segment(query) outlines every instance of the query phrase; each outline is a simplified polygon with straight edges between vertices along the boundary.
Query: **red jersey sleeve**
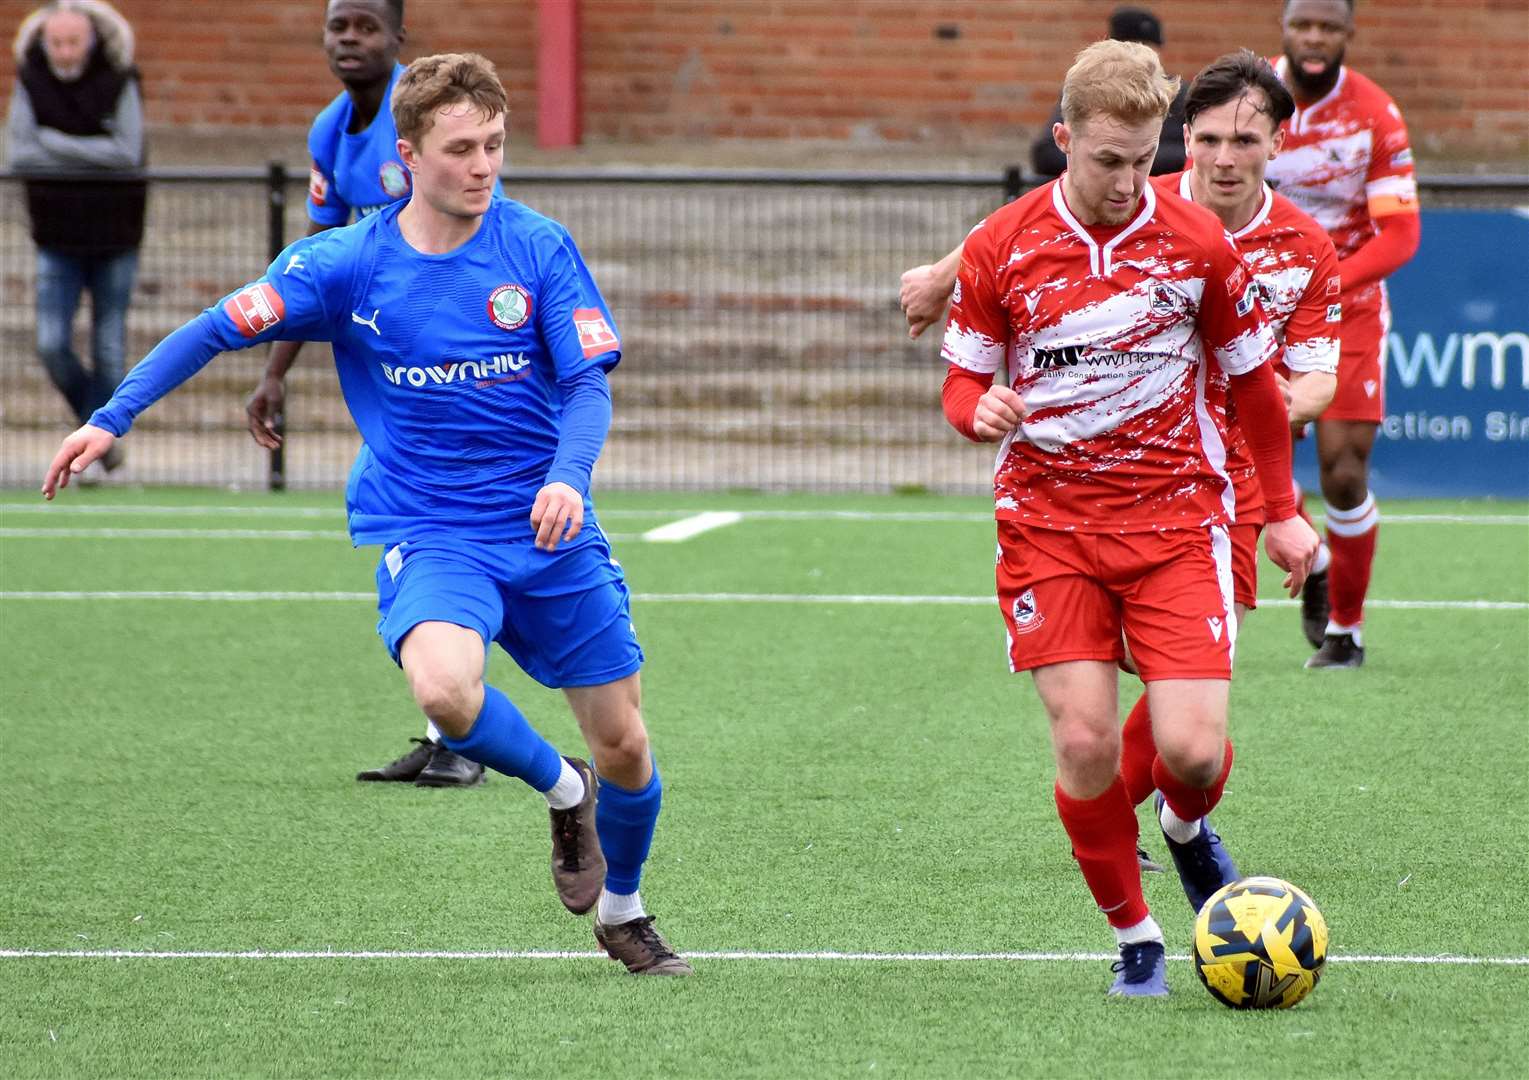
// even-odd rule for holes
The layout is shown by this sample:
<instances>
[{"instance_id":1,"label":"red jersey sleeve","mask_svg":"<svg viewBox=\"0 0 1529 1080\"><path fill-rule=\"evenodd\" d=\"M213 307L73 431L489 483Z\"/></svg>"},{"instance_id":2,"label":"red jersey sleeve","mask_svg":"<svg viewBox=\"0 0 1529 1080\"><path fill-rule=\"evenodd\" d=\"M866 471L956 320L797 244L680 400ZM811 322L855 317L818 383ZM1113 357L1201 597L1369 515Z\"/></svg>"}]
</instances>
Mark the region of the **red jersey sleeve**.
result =
<instances>
[{"instance_id":1,"label":"red jersey sleeve","mask_svg":"<svg viewBox=\"0 0 1529 1080\"><path fill-rule=\"evenodd\" d=\"M1336 252L1332 243L1325 233L1315 229L1304 237L1316 250L1314 268L1305 288L1285 326L1284 343L1284 363L1291 372L1322 372L1333 374L1337 372L1341 344L1342 288Z\"/></svg>"},{"instance_id":2,"label":"red jersey sleeve","mask_svg":"<svg viewBox=\"0 0 1529 1080\"><path fill-rule=\"evenodd\" d=\"M1278 345L1257 300L1258 287L1243 261L1231 236L1223 231L1221 240L1211 242L1208 257L1208 266L1199 314L1199 328L1209 351L1227 374L1233 376L1244 374L1265 362L1277 353Z\"/></svg>"},{"instance_id":3,"label":"red jersey sleeve","mask_svg":"<svg viewBox=\"0 0 1529 1080\"><path fill-rule=\"evenodd\" d=\"M1415 214L1419 212L1416 178L1407 130L1399 109L1386 95L1380 94L1374 105L1372 145L1369 167L1366 175L1365 192L1370 218L1378 219L1397 214Z\"/></svg>"},{"instance_id":4,"label":"red jersey sleeve","mask_svg":"<svg viewBox=\"0 0 1529 1080\"><path fill-rule=\"evenodd\" d=\"M998 371L1004 361L1010 336L1009 315L998 286L996 242L990 223L984 222L971 232L963 245L961 260L940 355L948 363L976 372L990 375Z\"/></svg>"}]
</instances>

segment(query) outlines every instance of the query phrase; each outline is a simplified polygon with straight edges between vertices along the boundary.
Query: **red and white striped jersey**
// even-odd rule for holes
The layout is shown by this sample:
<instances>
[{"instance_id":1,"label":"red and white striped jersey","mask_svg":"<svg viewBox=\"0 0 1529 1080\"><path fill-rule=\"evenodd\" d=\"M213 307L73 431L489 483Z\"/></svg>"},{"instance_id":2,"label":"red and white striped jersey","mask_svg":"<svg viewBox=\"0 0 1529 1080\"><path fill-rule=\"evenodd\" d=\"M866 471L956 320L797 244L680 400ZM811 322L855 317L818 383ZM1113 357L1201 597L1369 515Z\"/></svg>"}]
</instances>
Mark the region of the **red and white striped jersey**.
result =
<instances>
[{"instance_id":1,"label":"red and white striped jersey","mask_svg":"<svg viewBox=\"0 0 1529 1080\"><path fill-rule=\"evenodd\" d=\"M1269 164L1266 174L1270 184L1318 222L1330 235L1340 258L1347 258L1378 233L1374 220L1393 214L1418 213L1417 186L1408 135L1401 113L1389 95L1370 79L1347 67L1342 67L1335 88L1315 104L1297 110L1285 126L1286 136L1282 152ZM1288 60L1281 56L1275 67L1288 86Z\"/></svg>"},{"instance_id":2,"label":"red and white striped jersey","mask_svg":"<svg viewBox=\"0 0 1529 1080\"><path fill-rule=\"evenodd\" d=\"M1274 336L1257 303L1257 289L1229 236L1212 213L1147 186L1135 218L1120 227L1084 227L1068 209L1061 179L1043 186L989 216L966 240L941 356L948 362L987 375L1006 363L1008 380L1030 412L1000 448L995 474L996 516L1056 529L1127 533L1224 523L1231 518L1232 496L1225 468L1225 426L1205 397L1212 366L1234 376L1251 371L1278 352Z\"/></svg>"},{"instance_id":3,"label":"red and white striped jersey","mask_svg":"<svg viewBox=\"0 0 1529 1080\"><path fill-rule=\"evenodd\" d=\"M1291 372L1337 372L1340 351L1341 289L1334 245L1320 225L1287 199L1265 187L1262 204L1249 222L1232 235L1258 287L1260 305L1284 349L1280 358ZM1227 398L1226 378L1213 370L1210 397L1213 406L1226 411L1229 431L1227 465L1236 493L1236 520L1241 523L1262 522L1262 495L1252 461ZM1162 191L1192 202L1191 173L1187 171L1153 179Z\"/></svg>"}]
</instances>

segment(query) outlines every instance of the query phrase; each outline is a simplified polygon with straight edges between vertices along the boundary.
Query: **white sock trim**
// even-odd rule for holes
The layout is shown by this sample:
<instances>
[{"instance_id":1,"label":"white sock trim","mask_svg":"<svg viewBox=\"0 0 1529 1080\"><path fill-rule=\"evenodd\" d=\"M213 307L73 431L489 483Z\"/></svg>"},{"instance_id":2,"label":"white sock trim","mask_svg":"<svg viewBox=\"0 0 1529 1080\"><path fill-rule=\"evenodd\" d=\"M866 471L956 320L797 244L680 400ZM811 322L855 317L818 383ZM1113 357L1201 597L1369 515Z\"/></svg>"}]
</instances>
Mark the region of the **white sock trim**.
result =
<instances>
[{"instance_id":1,"label":"white sock trim","mask_svg":"<svg viewBox=\"0 0 1529 1080\"><path fill-rule=\"evenodd\" d=\"M565 760L561 759L561 771L558 779L545 795L549 807L558 810L567 810L581 803L586 795L584 777Z\"/></svg>"},{"instance_id":2,"label":"white sock trim","mask_svg":"<svg viewBox=\"0 0 1529 1080\"><path fill-rule=\"evenodd\" d=\"M1149 915L1145 919L1131 927L1125 928L1113 928L1116 939L1117 945L1134 944L1151 941L1163 943L1163 933L1153 917Z\"/></svg>"},{"instance_id":3,"label":"white sock trim","mask_svg":"<svg viewBox=\"0 0 1529 1080\"><path fill-rule=\"evenodd\" d=\"M1331 552L1326 542L1322 540L1319 544L1318 551L1313 563L1310 573L1315 574L1322 574L1328 570L1331 559Z\"/></svg>"},{"instance_id":4,"label":"white sock trim","mask_svg":"<svg viewBox=\"0 0 1529 1080\"><path fill-rule=\"evenodd\" d=\"M639 892L628 894L614 894L603 888L597 903L596 920L604 925L609 926L628 922L646 915Z\"/></svg>"},{"instance_id":5,"label":"white sock trim","mask_svg":"<svg viewBox=\"0 0 1529 1080\"><path fill-rule=\"evenodd\" d=\"M1328 504L1326 508L1326 529L1332 535L1350 537L1360 536L1377 526L1380 518L1378 508L1372 493L1367 491L1365 498L1358 507L1347 510L1339 510Z\"/></svg>"},{"instance_id":6,"label":"white sock trim","mask_svg":"<svg viewBox=\"0 0 1529 1080\"><path fill-rule=\"evenodd\" d=\"M427 739L438 744L443 742L443 737L439 728L431 721L427 719L426 734Z\"/></svg>"},{"instance_id":7,"label":"white sock trim","mask_svg":"<svg viewBox=\"0 0 1529 1080\"><path fill-rule=\"evenodd\" d=\"M1325 631L1325 635L1351 635L1356 646L1362 647L1361 625L1345 625L1329 621Z\"/></svg>"},{"instance_id":8,"label":"white sock trim","mask_svg":"<svg viewBox=\"0 0 1529 1080\"><path fill-rule=\"evenodd\" d=\"M1174 842L1182 844L1192 840L1200 833L1202 818L1186 821L1177 816L1165 799L1159 817L1160 823L1164 833Z\"/></svg>"}]
</instances>

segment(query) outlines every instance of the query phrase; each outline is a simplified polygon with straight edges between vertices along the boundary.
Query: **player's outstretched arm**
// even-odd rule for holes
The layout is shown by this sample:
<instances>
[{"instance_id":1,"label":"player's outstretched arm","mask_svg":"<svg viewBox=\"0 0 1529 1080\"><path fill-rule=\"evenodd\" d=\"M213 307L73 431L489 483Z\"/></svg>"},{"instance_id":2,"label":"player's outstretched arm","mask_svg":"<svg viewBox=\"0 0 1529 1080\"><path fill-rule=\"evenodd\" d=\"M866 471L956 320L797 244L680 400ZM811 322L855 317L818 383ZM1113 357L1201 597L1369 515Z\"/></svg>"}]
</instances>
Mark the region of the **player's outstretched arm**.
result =
<instances>
[{"instance_id":1,"label":"player's outstretched arm","mask_svg":"<svg viewBox=\"0 0 1529 1080\"><path fill-rule=\"evenodd\" d=\"M79 428L64 440L48 467L41 490L45 499L52 500L58 491L68 486L70 478L104 456L116 442L116 436L104 429L87 424Z\"/></svg>"},{"instance_id":2,"label":"player's outstretched arm","mask_svg":"<svg viewBox=\"0 0 1529 1080\"><path fill-rule=\"evenodd\" d=\"M964 245L959 245L937 263L918 266L904 272L900 280L899 302L908 322L910 339L916 339L929 327L942 319L956 283Z\"/></svg>"}]
</instances>

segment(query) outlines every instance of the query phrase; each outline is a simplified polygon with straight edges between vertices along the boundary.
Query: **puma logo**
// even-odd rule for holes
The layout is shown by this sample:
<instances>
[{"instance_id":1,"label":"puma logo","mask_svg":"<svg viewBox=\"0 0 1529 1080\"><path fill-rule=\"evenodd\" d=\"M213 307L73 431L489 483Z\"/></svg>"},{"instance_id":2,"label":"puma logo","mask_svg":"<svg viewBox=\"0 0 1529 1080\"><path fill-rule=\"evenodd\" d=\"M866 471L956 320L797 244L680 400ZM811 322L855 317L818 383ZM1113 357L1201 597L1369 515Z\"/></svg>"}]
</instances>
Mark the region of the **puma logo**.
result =
<instances>
[{"instance_id":1,"label":"puma logo","mask_svg":"<svg viewBox=\"0 0 1529 1080\"><path fill-rule=\"evenodd\" d=\"M380 312L380 308L374 309L374 313L370 319L364 319L357 313L353 312L351 316L353 322L371 328L380 338L380 330L377 325L376 321Z\"/></svg>"}]
</instances>

